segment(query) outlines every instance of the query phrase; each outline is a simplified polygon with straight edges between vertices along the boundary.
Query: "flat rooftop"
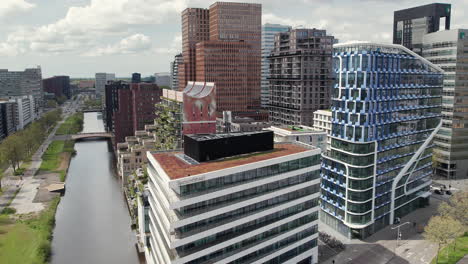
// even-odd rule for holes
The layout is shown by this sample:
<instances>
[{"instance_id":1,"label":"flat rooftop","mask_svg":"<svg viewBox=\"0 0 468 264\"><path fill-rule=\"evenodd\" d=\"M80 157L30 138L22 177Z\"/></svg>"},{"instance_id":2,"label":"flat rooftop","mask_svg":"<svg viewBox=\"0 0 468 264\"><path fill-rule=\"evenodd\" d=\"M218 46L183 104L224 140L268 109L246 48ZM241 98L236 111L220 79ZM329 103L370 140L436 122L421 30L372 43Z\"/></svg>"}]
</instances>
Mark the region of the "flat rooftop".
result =
<instances>
[{"instance_id":1,"label":"flat rooftop","mask_svg":"<svg viewBox=\"0 0 468 264\"><path fill-rule=\"evenodd\" d=\"M270 159L289 155L307 151L312 149L295 144L284 143L282 144L275 144L273 150L238 155L216 160L204 162L197 164L190 164L175 156L177 154L183 154L183 152L167 152L153 153L153 157L157 160L168 176L173 180L210 172L243 165Z\"/></svg>"}]
</instances>

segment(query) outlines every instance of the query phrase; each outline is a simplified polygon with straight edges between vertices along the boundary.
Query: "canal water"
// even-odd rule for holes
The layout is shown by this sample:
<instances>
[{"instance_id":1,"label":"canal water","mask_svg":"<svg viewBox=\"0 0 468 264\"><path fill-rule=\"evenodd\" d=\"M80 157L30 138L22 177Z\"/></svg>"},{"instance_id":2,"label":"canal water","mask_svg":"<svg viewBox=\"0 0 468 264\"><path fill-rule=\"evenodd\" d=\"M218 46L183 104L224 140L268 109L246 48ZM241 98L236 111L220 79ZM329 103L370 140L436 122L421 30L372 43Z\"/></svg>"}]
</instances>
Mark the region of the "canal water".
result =
<instances>
[{"instance_id":1,"label":"canal water","mask_svg":"<svg viewBox=\"0 0 468 264\"><path fill-rule=\"evenodd\" d=\"M113 155L109 141L103 140L90 140L88 141L78 141L75 145L76 155L72 158L66 182L66 192L58 207L56 215L56 226L54 230L52 245L52 264L135 264L139 263L135 246L135 238L131 231L131 221L119 181L114 172ZM103 132L104 128L101 115L95 112L85 113L83 132Z\"/></svg>"}]
</instances>

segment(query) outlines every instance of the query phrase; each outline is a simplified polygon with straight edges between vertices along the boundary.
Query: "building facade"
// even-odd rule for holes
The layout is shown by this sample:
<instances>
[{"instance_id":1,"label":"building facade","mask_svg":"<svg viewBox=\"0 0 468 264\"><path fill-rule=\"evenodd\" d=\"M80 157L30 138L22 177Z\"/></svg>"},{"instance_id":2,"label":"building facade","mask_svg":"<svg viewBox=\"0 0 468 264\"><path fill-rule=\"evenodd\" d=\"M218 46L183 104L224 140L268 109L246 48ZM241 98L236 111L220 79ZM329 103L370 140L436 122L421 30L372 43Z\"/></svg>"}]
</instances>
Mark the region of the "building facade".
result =
<instances>
[{"instance_id":1,"label":"building facade","mask_svg":"<svg viewBox=\"0 0 468 264\"><path fill-rule=\"evenodd\" d=\"M393 43L402 45L421 55L423 43L423 37L425 34L435 32L441 30L446 30L450 29L451 9L451 4L434 3L407 9L394 11L393 38Z\"/></svg>"},{"instance_id":2,"label":"building facade","mask_svg":"<svg viewBox=\"0 0 468 264\"><path fill-rule=\"evenodd\" d=\"M209 20L209 10L204 8L187 8L182 13L182 63L179 68L179 91L183 91L189 81L196 81L196 69L195 65L196 55L196 43L209 40L210 29Z\"/></svg>"},{"instance_id":3,"label":"building facade","mask_svg":"<svg viewBox=\"0 0 468 264\"><path fill-rule=\"evenodd\" d=\"M99 96L105 96L105 91L106 85L108 82L109 81L114 81L115 79L115 74L111 73L96 73L95 76L95 83L96 95Z\"/></svg>"},{"instance_id":4,"label":"building facade","mask_svg":"<svg viewBox=\"0 0 468 264\"><path fill-rule=\"evenodd\" d=\"M424 36L423 41L423 56L433 63L439 66L445 71L442 102L442 126L435 138L435 142L436 146L434 150L435 170L436 175L451 179L468 177L468 71L468 30L464 29L456 29L431 33Z\"/></svg>"},{"instance_id":5,"label":"building facade","mask_svg":"<svg viewBox=\"0 0 468 264\"><path fill-rule=\"evenodd\" d=\"M178 90L179 88L179 73L180 73L179 69L183 63L183 58L182 53L175 55L173 63L172 61L170 67L170 73L171 80L170 81L170 88L173 90Z\"/></svg>"},{"instance_id":6,"label":"building facade","mask_svg":"<svg viewBox=\"0 0 468 264\"><path fill-rule=\"evenodd\" d=\"M0 140L10 135L15 132L17 128L17 124L16 103L12 102L5 101L1 101L0 104Z\"/></svg>"},{"instance_id":7,"label":"building facade","mask_svg":"<svg viewBox=\"0 0 468 264\"><path fill-rule=\"evenodd\" d=\"M68 99L70 99L72 95L69 76L54 76L54 77L43 79L43 86L44 92L50 93L54 94L56 98L64 96Z\"/></svg>"},{"instance_id":8,"label":"building facade","mask_svg":"<svg viewBox=\"0 0 468 264\"><path fill-rule=\"evenodd\" d=\"M41 67L35 68L30 68L23 71L11 71L0 69L0 98L7 98L21 96L27 96L31 95L34 96L35 113L39 114L40 109L43 105L43 89Z\"/></svg>"},{"instance_id":9,"label":"building facade","mask_svg":"<svg viewBox=\"0 0 468 264\"><path fill-rule=\"evenodd\" d=\"M141 81L141 74L139 73L133 73L132 75L131 82L134 83L140 83Z\"/></svg>"},{"instance_id":10,"label":"building facade","mask_svg":"<svg viewBox=\"0 0 468 264\"><path fill-rule=\"evenodd\" d=\"M254 263L258 261L273 263L317 263L318 213L320 150L306 145L280 144L274 146L276 151L261 151L253 149L258 154L243 156L223 156L227 159L208 162L197 161L190 146L208 154L212 144L216 145L218 139L223 141L229 151L235 150L247 153L240 148L245 148L265 139L260 138L265 134L273 148L273 137L271 132L256 132L248 135L232 134L203 135L189 138L192 143L185 145L184 152L148 152L148 218L143 215L138 217L148 222L139 224L147 227L148 232L142 231L147 263ZM200 148L195 147L191 144L199 144Z\"/></svg>"},{"instance_id":11,"label":"building facade","mask_svg":"<svg viewBox=\"0 0 468 264\"><path fill-rule=\"evenodd\" d=\"M162 92L160 88L156 84L142 83L129 83L122 81L111 81L106 86L106 99L105 118L106 130L114 132L115 138L115 144L124 142L127 136L133 136L136 131L144 129L146 125L153 124L156 115L154 105L159 102Z\"/></svg>"},{"instance_id":12,"label":"building facade","mask_svg":"<svg viewBox=\"0 0 468 264\"><path fill-rule=\"evenodd\" d=\"M314 112L314 120L313 128L324 131L327 133L327 149L330 149L331 140L330 135L331 137L332 127L332 112L329 110L318 110Z\"/></svg>"},{"instance_id":13,"label":"building facade","mask_svg":"<svg viewBox=\"0 0 468 264\"><path fill-rule=\"evenodd\" d=\"M334 229L350 238L365 238L388 225L393 224L394 220L428 204L431 183L433 139L441 125L441 103L443 70L401 45L354 42L334 45L334 69L337 80L333 89L331 150L323 155L322 171L321 220Z\"/></svg>"},{"instance_id":14,"label":"building facade","mask_svg":"<svg viewBox=\"0 0 468 264\"><path fill-rule=\"evenodd\" d=\"M37 109L36 103L37 101L33 95L25 96L10 97L9 102L15 103L15 110L16 118L15 116L16 131L22 130L26 126L36 119L37 115L35 110Z\"/></svg>"},{"instance_id":15,"label":"building facade","mask_svg":"<svg viewBox=\"0 0 468 264\"><path fill-rule=\"evenodd\" d=\"M184 112L182 125L184 134L192 134L207 133L209 134L216 133L216 88L214 83L190 82L189 81L183 93L183 102Z\"/></svg>"},{"instance_id":16,"label":"building facade","mask_svg":"<svg viewBox=\"0 0 468 264\"><path fill-rule=\"evenodd\" d=\"M170 73L155 73L155 83L159 86L163 86L169 88L170 88L171 82L171 78Z\"/></svg>"},{"instance_id":17,"label":"building facade","mask_svg":"<svg viewBox=\"0 0 468 264\"><path fill-rule=\"evenodd\" d=\"M332 48L334 37L326 34L326 30L310 29L295 29L288 32L280 33L275 35L275 39L274 48L269 57L270 61L270 90L269 117L271 122L287 125L300 125L313 126L313 112L319 109L329 109L330 105L330 92L333 80L333 76L331 72L332 66Z\"/></svg>"},{"instance_id":18,"label":"building facade","mask_svg":"<svg viewBox=\"0 0 468 264\"><path fill-rule=\"evenodd\" d=\"M278 24L273 24L267 23L262 26L261 47L261 57L262 55L261 64L261 104L262 108L267 108L269 101L270 97L269 88L270 90L269 83L270 62L268 58L270 54L274 47L274 38L275 34L281 32L285 32L291 30L291 26L287 26Z\"/></svg>"}]
</instances>

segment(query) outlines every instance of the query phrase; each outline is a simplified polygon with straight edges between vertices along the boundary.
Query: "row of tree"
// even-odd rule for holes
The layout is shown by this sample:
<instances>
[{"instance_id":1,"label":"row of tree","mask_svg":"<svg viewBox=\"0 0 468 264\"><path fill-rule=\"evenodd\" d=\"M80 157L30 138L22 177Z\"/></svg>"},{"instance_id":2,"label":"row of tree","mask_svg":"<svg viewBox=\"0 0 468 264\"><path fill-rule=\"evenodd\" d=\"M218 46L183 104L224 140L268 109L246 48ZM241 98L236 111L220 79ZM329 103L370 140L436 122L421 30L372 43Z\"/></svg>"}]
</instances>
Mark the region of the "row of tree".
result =
<instances>
[{"instance_id":1,"label":"row of tree","mask_svg":"<svg viewBox=\"0 0 468 264\"><path fill-rule=\"evenodd\" d=\"M19 131L7 137L2 141L0 143L0 164L7 164L12 167L15 174L20 165L21 161L29 159L40 146L50 131L61 118L61 109L56 109L45 114L43 117L27 126L24 130ZM0 182L0 190L1 188L1 180Z\"/></svg>"},{"instance_id":2,"label":"row of tree","mask_svg":"<svg viewBox=\"0 0 468 264\"><path fill-rule=\"evenodd\" d=\"M438 264L439 252L442 246L447 245L453 241L454 241L454 251L456 247L456 239L468 232L468 192L461 191L455 193L448 202L442 202L438 208L439 215L433 216L425 228L424 236L427 239L438 244L438 248L436 260Z\"/></svg>"}]
</instances>

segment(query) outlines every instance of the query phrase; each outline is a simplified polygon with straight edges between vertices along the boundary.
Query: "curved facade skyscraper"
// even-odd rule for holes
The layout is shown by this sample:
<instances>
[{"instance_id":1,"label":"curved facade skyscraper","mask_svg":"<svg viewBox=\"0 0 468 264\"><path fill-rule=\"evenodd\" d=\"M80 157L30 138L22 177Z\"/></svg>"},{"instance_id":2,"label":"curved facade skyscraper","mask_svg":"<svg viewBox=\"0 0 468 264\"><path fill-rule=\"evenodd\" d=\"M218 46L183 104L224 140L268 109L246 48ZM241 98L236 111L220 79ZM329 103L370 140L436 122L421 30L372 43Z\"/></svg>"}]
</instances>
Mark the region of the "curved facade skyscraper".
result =
<instances>
[{"instance_id":1,"label":"curved facade skyscraper","mask_svg":"<svg viewBox=\"0 0 468 264\"><path fill-rule=\"evenodd\" d=\"M394 220L420 207L427 205L432 171L432 158L433 138L440 127L443 70L401 45L354 42L334 45L333 66L336 81L333 89L332 102L332 123L331 148L324 155L322 166L321 203L322 211L321 220L349 238L365 238L387 225L392 224Z\"/></svg>"}]
</instances>

